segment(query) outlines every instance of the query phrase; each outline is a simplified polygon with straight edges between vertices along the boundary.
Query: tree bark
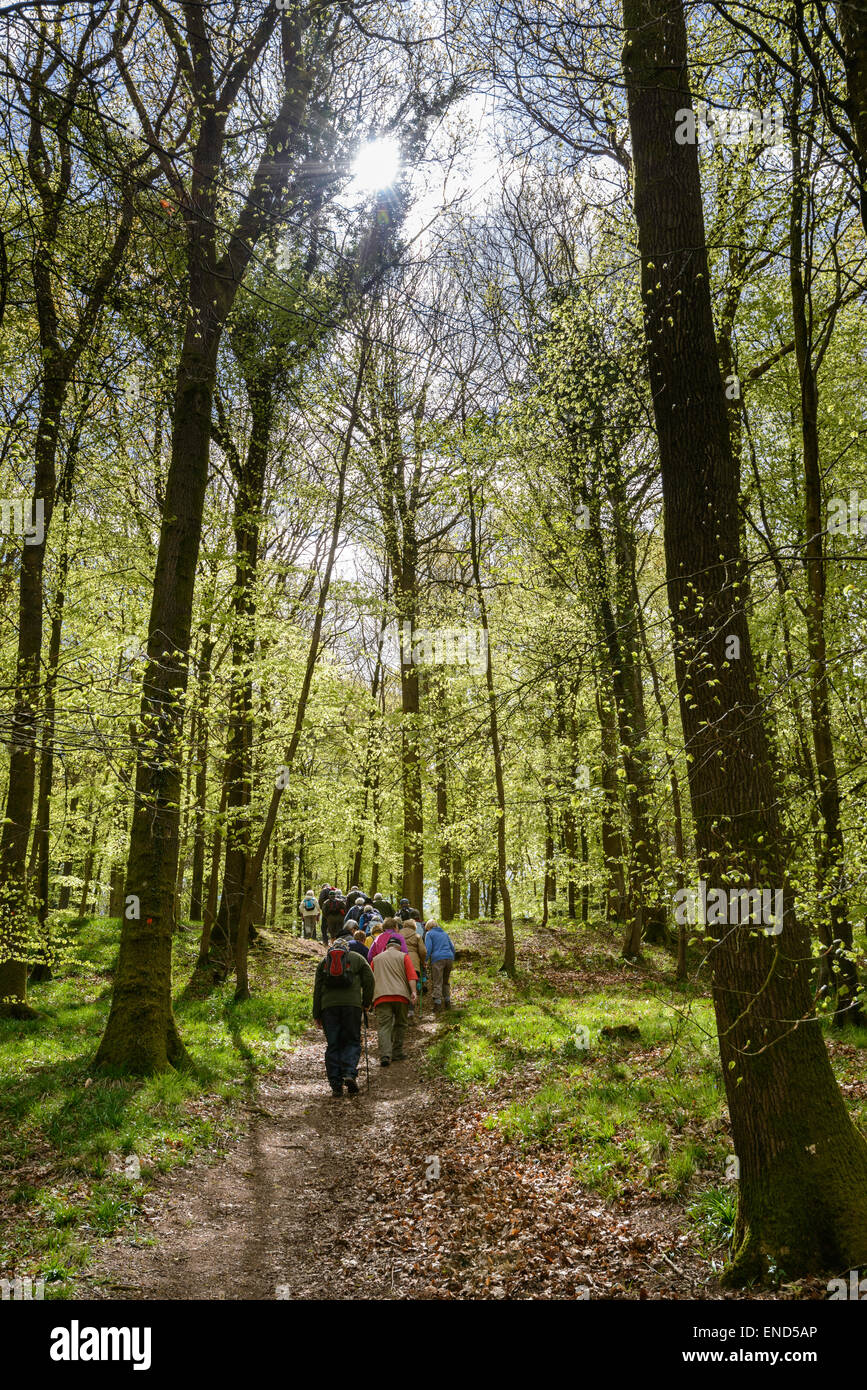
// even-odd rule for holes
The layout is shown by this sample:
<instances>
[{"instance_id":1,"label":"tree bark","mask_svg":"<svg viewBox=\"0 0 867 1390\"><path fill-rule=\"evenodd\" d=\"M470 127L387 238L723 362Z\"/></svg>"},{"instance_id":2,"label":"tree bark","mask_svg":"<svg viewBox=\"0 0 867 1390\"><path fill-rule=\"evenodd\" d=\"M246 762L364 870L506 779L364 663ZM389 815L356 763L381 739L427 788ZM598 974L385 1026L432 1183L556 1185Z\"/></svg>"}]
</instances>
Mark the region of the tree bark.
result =
<instances>
[{"instance_id":1,"label":"tree bark","mask_svg":"<svg viewBox=\"0 0 867 1390\"><path fill-rule=\"evenodd\" d=\"M679 111L692 109L687 66L687 36L681 0L624 0L624 66L632 141L646 339L662 471L668 590L700 872L709 890L745 885L788 891L786 858L744 607L745 569L740 548L739 479L732 451L713 325L697 146L675 141ZM814 1269L854 1267L867 1260L867 1143L853 1126L834 1077L810 997L808 933L792 912L790 896L779 936L749 928L712 928L712 987L734 1144L740 1167L739 1200L729 1282L760 1276L776 1265L792 1277ZM726 648L729 636L738 637L740 657L732 660Z\"/></svg>"}]
</instances>

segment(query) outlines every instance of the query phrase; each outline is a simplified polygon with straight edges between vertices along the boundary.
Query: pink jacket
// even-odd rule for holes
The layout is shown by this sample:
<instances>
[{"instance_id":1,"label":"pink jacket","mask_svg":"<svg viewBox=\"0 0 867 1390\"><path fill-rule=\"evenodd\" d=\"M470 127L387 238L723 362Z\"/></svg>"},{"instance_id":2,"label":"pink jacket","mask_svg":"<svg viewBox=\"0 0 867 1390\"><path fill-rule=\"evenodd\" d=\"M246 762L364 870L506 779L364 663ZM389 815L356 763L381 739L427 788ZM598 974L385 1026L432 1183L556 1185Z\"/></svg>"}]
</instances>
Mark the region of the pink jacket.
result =
<instances>
[{"instance_id":1,"label":"pink jacket","mask_svg":"<svg viewBox=\"0 0 867 1390\"><path fill-rule=\"evenodd\" d=\"M389 939L395 938L400 942L401 948L404 954L408 954L408 950L405 939L402 934L391 929L386 929L377 936L369 949L368 956L368 961L372 962L379 953L387 947Z\"/></svg>"}]
</instances>

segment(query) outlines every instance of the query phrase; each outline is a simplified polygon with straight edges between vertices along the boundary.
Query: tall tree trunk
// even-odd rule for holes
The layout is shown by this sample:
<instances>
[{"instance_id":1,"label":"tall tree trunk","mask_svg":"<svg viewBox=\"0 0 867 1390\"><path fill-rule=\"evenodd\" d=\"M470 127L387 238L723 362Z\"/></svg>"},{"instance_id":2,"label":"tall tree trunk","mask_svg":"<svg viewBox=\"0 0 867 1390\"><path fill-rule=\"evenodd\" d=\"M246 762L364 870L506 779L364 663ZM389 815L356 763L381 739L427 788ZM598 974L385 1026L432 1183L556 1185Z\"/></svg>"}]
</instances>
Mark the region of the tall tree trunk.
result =
<instances>
[{"instance_id":1,"label":"tall tree trunk","mask_svg":"<svg viewBox=\"0 0 867 1390\"><path fill-rule=\"evenodd\" d=\"M58 909L65 912L69 907L71 892L70 885L64 882L60 888L58 900ZM75 819L79 802L79 793L75 792L70 799L69 808L69 821L71 826ZM70 857L63 861L62 875L65 880L72 876L73 861Z\"/></svg>"},{"instance_id":2,"label":"tall tree trunk","mask_svg":"<svg viewBox=\"0 0 867 1390\"><path fill-rule=\"evenodd\" d=\"M835 1023L863 1025L864 1017L858 997L857 972L852 952L853 936L845 887L845 848L841 817L841 802L831 722L825 626L826 579L816 365L808 309L809 287L805 284L804 251L805 184L810 173L804 168L798 112L802 90L801 81L796 79L792 100L792 140L793 180L790 220L790 280L796 359L799 379L804 487L805 546L804 555L808 592L805 614L809 663L810 716L819 788L819 806L823 829L819 862L819 920L836 990ZM807 274L812 281L812 266L808 264Z\"/></svg>"},{"instance_id":3,"label":"tall tree trunk","mask_svg":"<svg viewBox=\"0 0 867 1390\"><path fill-rule=\"evenodd\" d=\"M543 884L543 908L541 926L546 928L549 918L549 903L553 896L554 830L553 806L550 794L545 794L544 799L545 837L545 858Z\"/></svg>"},{"instance_id":4,"label":"tall tree trunk","mask_svg":"<svg viewBox=\"0 0 867 1390\"><path fill-rule=\"evenodd\" d=\"M201 922L203 913L202 899L204 879L205 853L205 819L207 800L207 778L209 747L209 712L211 685L211 665L214 647L209 616L203 627L200 650L198 676L198 711L196 755L195 813L190 908L190 919Z\"/></svg>"},{"instance_id":5,"label":"tall tree trunk","mask_svg":"<svg viewBox=\"0 0 867 1390\"><path fill-rule=\"evenodd\" d=\"M52 617L44 691L43 736L35 822L34 845L35 854L34 875L38 901L37 912L40 946L47 955L34 965L30 978L35 982L43 982L51 978L50 943L48 931L51 803L54 768L55 694L59 663L69 557L68 546L68 515L75 458L78 448L78 433L77 429L68 452L61 491L64 500L62 541L58 562L54 612Z\"/></svg>"},{"instance_id":6,"label":"tall tree trunk","mask_svg":"<svg viewBox=\"0 0 867 1390\"><path fill-rule=\"evenodd\" d=\"M452 850L448 827L448 799L447 748L445 738L447 711L445 705L445 681L439 680L436 684L437 697L434 712L434 744L436 791L436 806L438 837L439 911L441 920L450 921L456 914L453 907L452 894Z\"/></svg>"},{"instance_id":7,"label":"tall tree trunk","mask_svg":"<svg viewBox=\"0 0 867 1390\"><path fill-rule=\"evenodd\" d=\"M235 580L232 596L233 613L232 654L227 745L229 780L222 901L213 940L228 940L234 947L250 852L250 811L253 771L253 668L255 651L256 593L260 524L274 400L273 381L265 374L259 380L248 374L247 387L252 423L246 456L242 461L235 448L227 425L222 420L221 440L235 476L236 490L233 522L235 542ZM256 906L252 922L261 922L261 888L257 884Z\"/></svg>"},{"instance_id":8,"label":"tall tree trunk","mask_svg":"<svg viewBox=\"0 0 867 1390\"><path fill-rule=\"evenodd\" d=\"M778 792L773 782L745 611L745 568L740 550L739 489L714 335L697 146L677 143L678 111L692 110L682 0L624 0L624 65L632 142L646 337L663 484L666 565L677 673L701 876L711 891L742 885L780 889L788 896ZM867 1261L867 1144L852 1124L833 1074L811 1001L809 933L794 915L789 897L780 936L749 928L709 927L718 939L711 952L713 997L735 1150L741 1168L731 1281L761 1276L774 1264L792 1276L830 1266L849 1268ZM740 657L729 658L728 637L738 637Z\"/></svg>"},{"instance_id":9,"label":"tall tree trunk","mask_svg":"<svg viewBox=\"0 0 867 1390\"><path fill-rule=\"evenodd\" d=\"M294 897L294 855L293 846L291 840L285 840L282 851L282 918L284 928L293 929L296 924L296 911ZM299 890L299 897L304 891L303 883Z\"/></svg>"},{"instance_id":10,"label":"tall tree trunk","mask_svg":"<svg viewBox=\"0 0 867 1390\"><path fill-rule=\"evenodd\" d=\"M93 873L95 850L99 818L97 801L95 797L90 809L91 825L90 835L83 866L83 881L78 912L78 916L81 920L85 917Z\"/></svg>"},{"instance_id":11,"label":"tall tree trunk","mask_svg":"<svg viewBox=\"0 0 867 1390\"><path fill-rule=\"evenodd\" d=\"M212 330L205 339L203 329L211 319L210 305L200 302L206 278L194 261L192 274L198 311L187 328L175 391L173 439L148 629L147 659L140 710L140 732L125 898L137 900L139 917L124 918L111 1012L95 1064L116 1064L144 1074L190 1063L175 1024L171 1000L172 927L178 848L183 713L193 600L209 459L211 405L219 335Z\"/></svg>"},{"instance_id":12,"label":"tall tree trunk","mask_svg":"<svg viewBox=\"0 0 867 1390\"><path fill-rule=\"evenodd\" d=\"M497 802L497 870L504 917L504 958L502 968L508 975L515 976L516 961L511 902L507 871L507 850L506 803L503 764L486 599L481 575L479 517L477 513L473 485L469 482L468 493L470 520L470 543L471 561L486 655L485 668L491 749L493 759ZM492 901L494 896L496 880L492 880Z\"/></svg>"},{"instance_id":13,"label":"tall tree trunk","mask_svg":"<svg viewBox=\"0 0 867 1390\"><path fill-rule=\"evenodd\" d=\"M599 689L604 676L600 671L596 695L596 705L599 718L602 762L601 781L603 792L600 829L603 857L607 874L605 920L622 920L626 912L626 882L624 870L625 848L620 825L620 803L618 771L620 758L613 694L607 689ZM556 885L551 896L556 897Z\"/></svg>"},{"instance_id":14,"label":"tall tree trunk","mask_svg":"<svg viewBox=\"0 0 867 1390\"><path fill-rule=\"evenodd\" d=\"M590 894L589 873L589 852L588 839L585 826L582 822L580 829L581 859L583 874L581 892L581 922L585 924L589 921L589 898Z\"/></svg>"},{"instance_id":15,"label":"tall tree trunk","mask_svg":"<svg viewBox=\"0 0 867 1390\"><path fill-rule=\"evenodd\" d=\"M203 921L197 966L204 967L209 963L211 937L217 914L217 899L219 883L219 870L222 846L222 828L224 823L228 798L228 783L224 772L221 787L221 796L218 814L214 825L208 886L203 912Z\"/></svg>"},{"instance_id":16,"label":"tall tree trunk","mask_svg":"<svg viewBox=\"0 0 867 1390\"><path fill-rule=\"evenodd\" d=\"M455 848L452 855L451 870L451 899L452 919L462 917L462 899L463 895L462 884L464 872L464 864L463 855L460 849Z\"/></svg>"},{"instance_id":17,"label":"tall tree trunk","mask_svg":"<svg viewBox=\"0 0 867 1390\"><path fill-rule=\"evenodd\" d=\"M58 236L62 213L71 189L72 158L61 158L53 169L44 140L44 125L51 125L68 156L69 122L77 103L74 96L82 80L80 65L72 77L66 102L53 88L41 65L46 61L53 71L57 65L46 53L43 30L31 75L27 164L43 213L31 265L42 371L40 400L34 445L33 527L22 545L19 582L18 635L9 756L8 790L0 840L0 1014L28 1015L26 996L30 907L26 874L28 845L33 811L43 625L43 571L57 488L57 452L70 384L78 363L91 340L108 290L115 278L130 238L134 202L126 198L114 237L102 263L91 270L89 286L74 329L64 346L55 287ZM46 122L43 102L57 102Z\"/></svg>"}]
</instances>

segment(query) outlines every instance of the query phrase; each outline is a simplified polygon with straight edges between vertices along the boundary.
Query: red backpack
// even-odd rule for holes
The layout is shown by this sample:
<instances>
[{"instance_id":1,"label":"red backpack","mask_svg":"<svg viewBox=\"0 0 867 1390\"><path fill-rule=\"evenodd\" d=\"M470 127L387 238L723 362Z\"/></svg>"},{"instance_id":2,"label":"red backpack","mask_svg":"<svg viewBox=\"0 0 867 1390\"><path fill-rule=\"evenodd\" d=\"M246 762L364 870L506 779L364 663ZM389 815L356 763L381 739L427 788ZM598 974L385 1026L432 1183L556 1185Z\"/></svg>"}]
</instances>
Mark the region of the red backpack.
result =
<instances>
[{"instance_id":1,"label":"red backpack","mask_svg":"<svg viewBox=\"0 0 867 1390\"><path fill-rule=\"evenodd\" d=\"M342 944L334 944L327 951L324 965L325 983L327 987L349 987L352 983L352 973L349 962L350 952L347 946Z\"/></svg>"}]
</instances>

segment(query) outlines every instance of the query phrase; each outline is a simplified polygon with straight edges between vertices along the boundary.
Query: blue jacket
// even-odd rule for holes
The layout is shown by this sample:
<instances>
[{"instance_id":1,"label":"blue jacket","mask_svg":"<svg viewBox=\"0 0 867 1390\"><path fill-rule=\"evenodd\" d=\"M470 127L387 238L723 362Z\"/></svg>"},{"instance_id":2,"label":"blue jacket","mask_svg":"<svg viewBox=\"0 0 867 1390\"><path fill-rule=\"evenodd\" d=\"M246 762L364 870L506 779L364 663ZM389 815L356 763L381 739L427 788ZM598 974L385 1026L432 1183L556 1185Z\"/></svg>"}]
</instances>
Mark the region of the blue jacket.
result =
<instances>
[{"instance_id":1,"label":"blue jacket","mask_svg":"<svg viewBox=\"0 0 867 1390\"><path fill-rule=\"evenodd\" d=\"M428 930L424 939L428 954L428 962L432 964L441 960L455 960L455 948L450 936L440 927Z\"/></svg>"}]
</instances>

